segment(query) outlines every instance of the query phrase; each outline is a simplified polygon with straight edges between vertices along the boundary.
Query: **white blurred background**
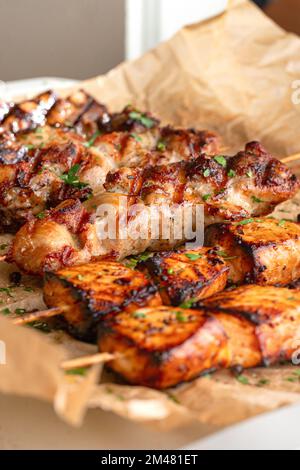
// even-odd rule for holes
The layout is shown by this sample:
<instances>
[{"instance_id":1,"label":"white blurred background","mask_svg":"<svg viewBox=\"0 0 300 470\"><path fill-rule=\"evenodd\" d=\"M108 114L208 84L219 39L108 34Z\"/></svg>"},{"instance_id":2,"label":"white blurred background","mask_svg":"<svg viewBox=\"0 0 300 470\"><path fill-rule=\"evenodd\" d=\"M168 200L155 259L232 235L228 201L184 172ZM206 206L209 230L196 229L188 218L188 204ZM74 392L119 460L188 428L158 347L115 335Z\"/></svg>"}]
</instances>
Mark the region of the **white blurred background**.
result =
<instances>
[{"instance_id":1,"label":"white blurred background","mask_svg":"<svg viewBox=\"0 0 300 470\"><path fill-rule=\"evenodd\" d=\"M183 25L200 21L220 13L226 8L227 0L15 0L0 0L0 80L7 81L38 77L65 77L75 79L83 79L107 72L125 59L131 59L139 56L162 40L169 38ZM300 0L253 0L264 9L269 16L290 31L300 33Z\"/></svg>"}]
</instances>

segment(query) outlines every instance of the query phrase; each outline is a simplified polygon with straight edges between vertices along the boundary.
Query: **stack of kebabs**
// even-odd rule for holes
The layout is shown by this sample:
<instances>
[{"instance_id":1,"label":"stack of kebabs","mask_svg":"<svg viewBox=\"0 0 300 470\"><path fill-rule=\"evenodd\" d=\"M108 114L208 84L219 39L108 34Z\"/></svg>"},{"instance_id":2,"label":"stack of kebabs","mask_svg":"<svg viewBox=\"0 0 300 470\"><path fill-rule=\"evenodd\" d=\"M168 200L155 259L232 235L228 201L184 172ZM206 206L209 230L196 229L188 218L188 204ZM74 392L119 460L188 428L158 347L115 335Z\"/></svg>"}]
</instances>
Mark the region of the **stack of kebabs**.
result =
<instances>
[{"instance_id":1,"label":"stack of kebabs","mask_svg":"<svg viewBox=\"0 0 300 470\"><path fill-rule=\"evenodd\" d=\"M113 358L108 365L128 382L158 388L167 388L220 368L264 366L291 360L297 349L300 336L300 291L290 288L300 277L300 226L295 222L268 217L277 205L293 197L299 189L299 181L287 166L272 156L257 142L247 144L244 151L229 157L223 155L220 139L213 132L162 127L157 119L130 106L119 113L109 114L108 109L81 90L63 100L50 91L19 105L4 102L0 107L0 195L1 229L16 233L5 261L16 263L23 272L44 276L44 299L49 311L25 315L18 323L59 315L67 330L78 339L97 342L100 352L111 353ZM204 205L205 247L185 248L186 238L157 238L127 239L99 237L99 227L107 221L96 212L103 203L115 206L118 220L123 216L119 200L125 197L130 207L140 203L142 211L128 216L128 224L146 220L154 206L173 205L195 208L199 204Z\"/></svg>"}]
</instances>

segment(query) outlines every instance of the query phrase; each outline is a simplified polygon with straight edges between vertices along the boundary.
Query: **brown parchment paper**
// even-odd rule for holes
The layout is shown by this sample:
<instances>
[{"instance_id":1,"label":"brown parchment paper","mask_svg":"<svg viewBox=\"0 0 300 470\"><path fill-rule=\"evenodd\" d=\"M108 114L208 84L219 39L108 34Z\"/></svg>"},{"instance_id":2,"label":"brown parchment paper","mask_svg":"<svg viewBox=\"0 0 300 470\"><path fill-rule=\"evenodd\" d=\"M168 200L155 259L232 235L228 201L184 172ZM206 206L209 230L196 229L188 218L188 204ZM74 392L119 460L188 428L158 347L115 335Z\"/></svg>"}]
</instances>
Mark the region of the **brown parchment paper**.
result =
<instances>
[{"instance_id":1,"label":"brown parchment paper","mask_svg":"<svg viewBox=\"0 0 300 470\"><path fill-rule=\"evenodd\" d=\"M231 0L227 12L211 20L184 28L169 41L160 45L136 61L122 64L108 74L84 82L79 85L116 111L127 104L132 103L159 116L164 122L176 125L212 129L220 133L229 152L242 148L247 140L260 139L271 152L280 157L299 152L300 104L293 104L293 83L300 78L300 39L283 31L247 0ZM249 370L244 373L244 383L240 382L227 371L221 371L209 377L201 378L164 393L142 387L134 387L117 383L115 377L96 365L81 374L65 375L59 367L63 359L93 353L96 347L74 341L62 332L43 334L29 327L15 327L9 317L15 314L16 307L29 310L43 308L40 282L24 276L21 285L8 291L0 291L0 340L6 344L6 365L0 365L0 392L36 397L52 402L57 413L70 424L79 425L87 408L100 407L137 422L142 422L166 429L198 420L209 425L207 429L211 432L211 425L223 426L300 401L300 383L292 366ZM300 202L297 198L277 209L278 216L295 218L299 212ZM1 262L0 271L0 287L10 286L9 273L16 269ZM9 241L9 236L3 235L0 239L0 247Z\"/></svg>"}]
</instances>

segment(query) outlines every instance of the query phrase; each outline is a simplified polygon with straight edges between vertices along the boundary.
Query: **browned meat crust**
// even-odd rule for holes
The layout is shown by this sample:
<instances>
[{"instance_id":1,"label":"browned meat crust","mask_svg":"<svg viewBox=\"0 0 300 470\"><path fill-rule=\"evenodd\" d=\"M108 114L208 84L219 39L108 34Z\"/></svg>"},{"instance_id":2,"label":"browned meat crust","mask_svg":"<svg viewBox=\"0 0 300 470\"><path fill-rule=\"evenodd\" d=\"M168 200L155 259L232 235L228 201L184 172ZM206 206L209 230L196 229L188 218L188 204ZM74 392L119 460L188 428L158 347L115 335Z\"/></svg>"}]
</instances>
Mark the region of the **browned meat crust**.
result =
<instances>
[{"instance_id":1,"label":"browned meat crust","mask_svg":"<svg viewBox=\"0 0 300 470\"><path fill-rule=\"evenodd\" d=\"M87 340L95 339L97 326L107 315L115 315L121 311L131 312L141 307L161 305L161 299L154 284L143 274L118 263L105 261L64 269L54 273L45 273L44 300L49 307L69 306L64 315L69 331L77 337Z\"/></svg>"},{"instance_id":2,"label":"browned meat crust","mask_svg":"<svg viewBox=\"0 0 300 470\"><path fill-rule=\"evenodd\" d=\"M229 292L225 292L203 302L199 310L194 310L171 307L160 307L139 309L134 313L123 312L112 318L108 318L100 325L98 343L100 351L121 355L108 364L116 372L126 379L130 383L162 389L174 386L184 381L191 380L199 375L215 369L232 367L247 368L263 365L267 366L291 359L298 346L297 340L300 332L300 321L299 310L300 294L296 293L292 298L290 289L270 287L248 286Z\"/></svg>"},{"instance_id":3,"label":"browned meat crust","mask_svg":"<svg viewBox=\"0 0 300 470\"><path fill-rule=\"evenodd\" d=\"M269 218L255 219L247 220L244 225L238 224L218 224L210 226L206 230L206 244L210 246L218 245L220 251L223 252L223 257L230 268L229 277L233 283L253 283L261 285L274 285L283 286L291 283L300 277L300 226L293 222Z\"/></svg>"}]
</instances>

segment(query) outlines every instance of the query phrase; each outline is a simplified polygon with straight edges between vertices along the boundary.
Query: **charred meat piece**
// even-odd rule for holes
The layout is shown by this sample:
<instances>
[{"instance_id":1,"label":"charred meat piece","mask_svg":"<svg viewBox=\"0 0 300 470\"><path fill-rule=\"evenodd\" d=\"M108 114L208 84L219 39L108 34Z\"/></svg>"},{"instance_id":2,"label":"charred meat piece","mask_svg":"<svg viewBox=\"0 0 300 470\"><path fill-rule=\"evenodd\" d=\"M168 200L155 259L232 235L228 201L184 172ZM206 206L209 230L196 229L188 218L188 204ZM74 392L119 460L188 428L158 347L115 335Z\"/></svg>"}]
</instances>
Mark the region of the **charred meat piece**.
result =
<instances>
[{"instance_id":1,"label":"charred meat piece","mask_svg":"<svg viewBox=\"0 0 300 470\"><path fill-rule=\"evenodd\" d=\"M284 220L277 220L273 218L266 218L258 219L254 218L237 223L212 225L206 229L206 244L210 246L218 246L218 252L224 259L230 268L229 277L233 283L253 283L261 285L273 285L284 286L300 278L300 226L296 223Z\"/></svg>"},{"instance_id":2,"label":"charred meat piece","mask_svg":"<svg viewBox=\"0 0 300 470\"><path fill-rule=\"evenodd\" d=\"M106 107L101 104L96 102L92 97L82 90L78 90L68 97L59 99L47 117L47 124L58 127L69 127L74 128L81 134L87 137L90 137L98 131L98 122L103 122L104 126L110 122L110 116Z\"/></svg>"},{"instance_id":3,"label":"charred meat piece","mask_svg":"<svg viewBox=\"0 0 300 470\"><path fill-rule=\"evenodd\" d=\"M90 196L93 191L100 190L106 174L113 164L108 160L104 160L97 150L93 148L87 148L83 139L73 132L47 127L39 128L34 132L20 135L17 140L2 139L0 143L0 195L1 229L7 231L13 231L25 222L30 216L39 214L45 210L52 207L69 198L77 198L83 200Z\"/></svg>"},{"instance_id":4,"label":"charred meat piece","mask_svg":"<svg viewBox=\"0 0 300 470\"><path fill-rule=\"evenodd\" d=\"M183 309L176 307L163 307L139 309L135 312L123 312L112 318L107 318L99 327L98 345L101 352L109 352L118 356L109 363L110 368L130 383L161 389L167 388L192 379L209 371L222 368L246 368L270 365L290 360L299 347L300 321L300 296L298 292L293 299L289 289L271 287L248 286L228 292L224 292L204 301L198 310Z\"/></svg>"},{"instance_id":5,"label":"charred meat piece","mask_svg":"<svg viewBox=\"0 0 300 470\"><path fill-rule=\"evenodd\" d=\"M4 130L15 133L32 130L39 126L41 126L45 124L46 115L56 102L56 94L50 90L43 93L31 100L24 101L14 105L4 119L1 125Z\"/></svg>"},{"instance_id":6,"label":"charred meat piece","mask_svg":"<svg viewBox=\"0 0 300 470\"><path fill-rule=\"evenodd\" d=\"M122 311L130 313L138 308L147 306L152 307L161 305L161 300L156 288L148 278L143 274L118 263L105 261L64 269L54 273L45 273L44 299L48 307L67 307L64 314L69 329L75 336L83 339L92 340L95 336L98 324L109 315L113 316Z\"/></svg>"},{"instance_id":7,"label":"charred meat piece","mask_svg":"<svg viewBox=\"0 0 300 470\"><path fill-rule=\"evenodd\" d=\"M87 263L100 254L100 249L93 219L78 200L66 200L55 209L49 212L44 212L43 217L33 218L22 227L15 236L7 259L13 261L25 272L32 274L42 274L46 271L54 271L64 267L79 264Z\"/></svg>"},{"instance_id":8,"label":"charred meat piece","mask_svg":"<svg viewBox=\"0 0 300 470\"><path fill-rule=\"evenodd\" d=\"M225 288L229 270L224 261L209 248L198 248L198 249L170 252L156 253L138 266L142 269L146 269L158 287L162 298L165 305L170 305L177 306L187 301L194 302L209 297Z\"/></svg>"},{"instance_id":9,"label":"charred meat piece","mask_svg":"<svg viewBox=\"0 0 300 470\"><path fill-rule=\"evenodd\" d=\"M225 157L221 155L213 156L202 155L194 160L162 166L156 166L148 168L123 168L109 173L106 178L105 189L110 192L119 192L127 195L139 197L145 204L178 203L205 204L205 221L207 225L216 222L227 220L236 220L270 213L276 205L294 196L299 188L299 182L296 177L287 166L268 154L259 143L254 143L247 144L245 152L239 152L235 157Z\"/></svg>"},{"instance_id":10,"label":"charred meat piece","mask_svg":"<svg viewBox=\"0 0 300 470\"><path fill-rule=\"evenodd\" d=\"M253 285L247 285L233 290L225 291L201 302L200 307L213 312L219 312L223 314L222 319L229 323L231 316L240 317L246 320L252 324L254 329L261 356L260 363L266 366L280 362L290 360L294 351L299 347L300 321L300 292L291 290L286 288L268 287ZM242 363L239 364L236 360L234 365L246 366ZM251 367L260 364L251 364Z\"/></svg>"},{"instance_id":11,"label":"charred meat piece","mask_svg":"<svg viewBox=\"0 0 300 470\"><path fill-rule=\"evenodd\" d=\"M107 122L98 122L99 130L105 133L117 132L122 131L139 133L152 128L158 127L159 121L149 113L144 113L138 110L132 106L128 104L121 112L112 114L111 119Z\"/></svg>"},{"instance_id":12,"label":"charred meat piece","mask_svg":"<svg viewBox=\"0 0 300 470\"><path fill-rule=\"evenodd\" d=\"M121 355L109 364L110 368L119 374L130 383L162 389L177 385L182 382L191 380L207 370L229 366L226 334L221 324L215 319L200 311L168 307L142 308L132 312L123 312L99 325L98 347L101 352L107 352Z\"/></svg>"}]
</instances>

